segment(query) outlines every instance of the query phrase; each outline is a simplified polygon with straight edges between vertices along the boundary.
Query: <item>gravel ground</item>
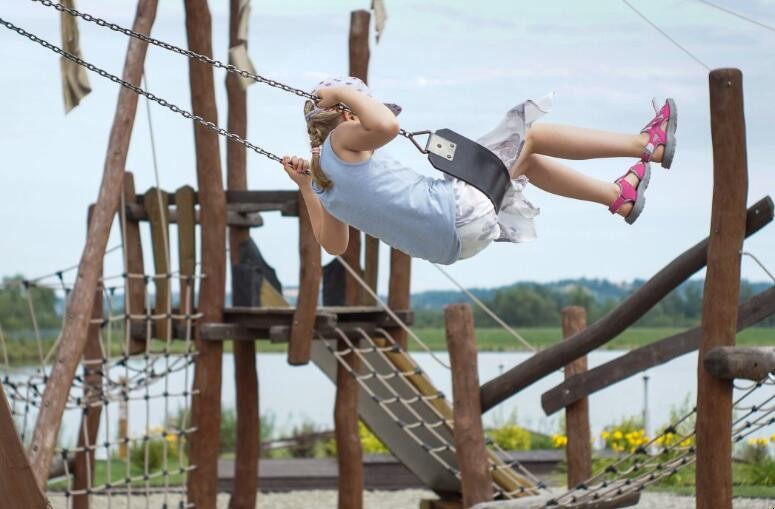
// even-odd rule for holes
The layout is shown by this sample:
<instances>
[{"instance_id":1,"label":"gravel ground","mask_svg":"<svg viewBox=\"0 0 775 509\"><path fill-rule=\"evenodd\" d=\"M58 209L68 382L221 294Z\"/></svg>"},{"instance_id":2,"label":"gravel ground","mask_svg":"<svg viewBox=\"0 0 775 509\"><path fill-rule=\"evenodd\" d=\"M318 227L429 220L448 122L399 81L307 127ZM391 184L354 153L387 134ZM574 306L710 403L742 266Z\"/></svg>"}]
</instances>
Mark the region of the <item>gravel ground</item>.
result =
<instances>
[{"instance_id":1,"label":"gravel ground","mask_svg":"<svg viewBox=\"0 0 775 509\"><path fill-rule=\"evenodd\" d=\"M259 494L257 507L263 509L336 509L336 490L320 490L270 494ZM435 498L431 492L422 490L404 490L400 491L378 491L366 492L364 498L364 507L368 509L418 509L420 500L424 498ZM658 493L644 493L637 507L643 509L695 509L695 498ZM127 505L126 498L116 497L109 506L105 497L93 497L92 509L160 509L164 501L163 495L153 495L147 505L144 498L134 496L131 505ZM734 499L734 509L768 509L775 508L775 500L757 499ZM54 494L50 499L54 509L69 509L66 498ZM218 498L218 509L227 509L229 496L221 493ZM177 500L170 497L167 501L170 507L177 507Z\"/></svg>"}]
</instances>

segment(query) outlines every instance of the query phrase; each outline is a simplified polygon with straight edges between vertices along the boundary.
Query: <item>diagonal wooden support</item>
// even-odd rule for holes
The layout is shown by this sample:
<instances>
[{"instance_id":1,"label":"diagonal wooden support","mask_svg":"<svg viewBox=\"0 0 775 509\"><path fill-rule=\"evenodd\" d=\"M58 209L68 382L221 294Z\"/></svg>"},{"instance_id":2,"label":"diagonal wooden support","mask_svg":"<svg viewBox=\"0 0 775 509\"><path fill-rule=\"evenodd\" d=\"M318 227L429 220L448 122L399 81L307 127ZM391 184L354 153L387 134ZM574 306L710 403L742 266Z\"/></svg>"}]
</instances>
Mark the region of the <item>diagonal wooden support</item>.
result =
<instances>
[{"instance_id":1,"label":"diagonal wooden support","mask_svg":"<svg viewBox=\"0 0 775 509\"><path fill-rule=\"evenodd\" d=\"M42 405L36 423L29 452L31 467L39 484L42 488L46 482L66 401L75 372L84 350L93 301L111 225L118 208L131 132L135 117L138 95L123 87L119 92L118 103L110 135L102 180L86 242L79 265L78 275L69 303L57 358L42 398ZM148 43L132 37L129 42L122 78L135 86L139 86ZM149 35L155 17L157 0L139 0L132 30Z\"/></svg>"}]
</instances>

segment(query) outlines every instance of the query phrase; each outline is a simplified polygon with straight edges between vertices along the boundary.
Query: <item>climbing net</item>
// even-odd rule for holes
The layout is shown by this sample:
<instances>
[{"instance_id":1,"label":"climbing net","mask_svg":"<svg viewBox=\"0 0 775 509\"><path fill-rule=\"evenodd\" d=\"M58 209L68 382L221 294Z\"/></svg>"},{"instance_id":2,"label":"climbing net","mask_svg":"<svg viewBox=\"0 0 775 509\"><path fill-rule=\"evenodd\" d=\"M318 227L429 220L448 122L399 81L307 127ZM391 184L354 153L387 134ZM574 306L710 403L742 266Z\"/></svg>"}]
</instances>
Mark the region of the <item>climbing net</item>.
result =
<instances>
[{"instance_id":1,"label":"climbing net","mask_svg":"<svg viewBox=\"0 0 775 509\"><path fill-rule=\"evenodd\" d=\"M586 482L547 502L544 507L552 507L618 498L627 494L639 492L649 486L676 474L680 470L696 462L696 429L694 423L696 412L695 408L679 418L648 442L635 448L630 454L616 460ZM741 393L734 403L734 416L732 424L732 443L736 444L755 434L761 434L765 428L775 424L775 380L775 373L771 373L766 379L754 383L750 382L735 381L734 386Z\"/></svg>"},{"instance_id":2,"label":"climbing net","mask_svg":"<svg viewBox=\"0 0 775 509\"><path fill-rule=\"evenodd\" d=\"M174 272L160 275L122 274L100 278L80 369L73 379L60 428L60 434L48 485L49 497L55 507L72 507L81 500L96 497L107 499L108 507L122 498L128 507L135 503L148 505L150 496L155 493L163 507L190 507L185 492L187 475L195 466L188 462L189 436L197 430L190 423L190 410L193 395L191 369L196 356L192 329L200 315L192 311L193 292L201 274L187 275ZM26 303L28 330L19 330L18 317L12 329L0 327L0 361L5 369L2 380L22 441L28 443L60 341L41 327L41 302L56 298L66 310L77 266L34 279L8 282L0 289L11 297ZM152 301L162 285L169 286L176 282L180 285L179 308L172 308L171 296L166 303ZM143 303L140 309L133 308L127 287L142 284ZM30 342L37 344L34 362L18 353L18 347Z\"/></svg>"}]
</instances>

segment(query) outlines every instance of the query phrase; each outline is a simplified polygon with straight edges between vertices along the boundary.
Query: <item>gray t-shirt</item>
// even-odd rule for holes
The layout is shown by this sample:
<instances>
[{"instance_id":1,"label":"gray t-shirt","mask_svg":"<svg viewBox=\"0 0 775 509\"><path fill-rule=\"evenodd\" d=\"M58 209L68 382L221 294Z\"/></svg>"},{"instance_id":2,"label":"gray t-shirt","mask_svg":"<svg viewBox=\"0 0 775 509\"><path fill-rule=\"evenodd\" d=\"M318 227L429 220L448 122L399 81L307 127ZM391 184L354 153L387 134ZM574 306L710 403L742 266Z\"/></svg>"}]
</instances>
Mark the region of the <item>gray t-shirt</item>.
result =
<instances>
[{"instance_id":1,"label":"gray t-shirt","mask_svg":"<svg viewBox=\"0 0 775 509\"><path fill-rule=\"evenodd\" d=\"M348 163L341 160L330 146L330 134L321 148L321 167L334 184L325 191L313 183L312 187L328 212L338 219L412 256L443 264L451 264L459 258L461 245L455 227L456 208L454 192L451 181L423 176L393 160L384 157L374 158L358 163Z\"/></svg>"}]
</instances>

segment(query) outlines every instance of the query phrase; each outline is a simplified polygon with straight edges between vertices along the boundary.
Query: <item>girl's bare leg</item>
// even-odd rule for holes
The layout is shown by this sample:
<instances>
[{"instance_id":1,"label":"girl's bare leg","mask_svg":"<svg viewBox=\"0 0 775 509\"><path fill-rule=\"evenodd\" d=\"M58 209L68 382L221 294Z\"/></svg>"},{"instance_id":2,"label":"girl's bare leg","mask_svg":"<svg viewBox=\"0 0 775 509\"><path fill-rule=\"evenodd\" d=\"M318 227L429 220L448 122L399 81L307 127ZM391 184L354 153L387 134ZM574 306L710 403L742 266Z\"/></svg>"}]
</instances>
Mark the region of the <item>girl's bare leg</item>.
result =
<instances>
[{"instance_id":1,"label":"girl's bare leg","mask_svg":"<svg viewBox=\"0 0 775 509\"><path fill-rule=\"evenodd\" d=\"M618 197L620 190L616 183L601 181L569 168L553 158L538 154L531 154L524 158L520 157L521 161L517 175L523 174L529 178L531 183L550 193L575 199L598 203L608 206ZM632 209L632 203L627 203L621 207L618 213L626 217ZM637 186L638 180L634 174L628 174L626 178L633 186Z\"/></svg>"}]
</instances>

